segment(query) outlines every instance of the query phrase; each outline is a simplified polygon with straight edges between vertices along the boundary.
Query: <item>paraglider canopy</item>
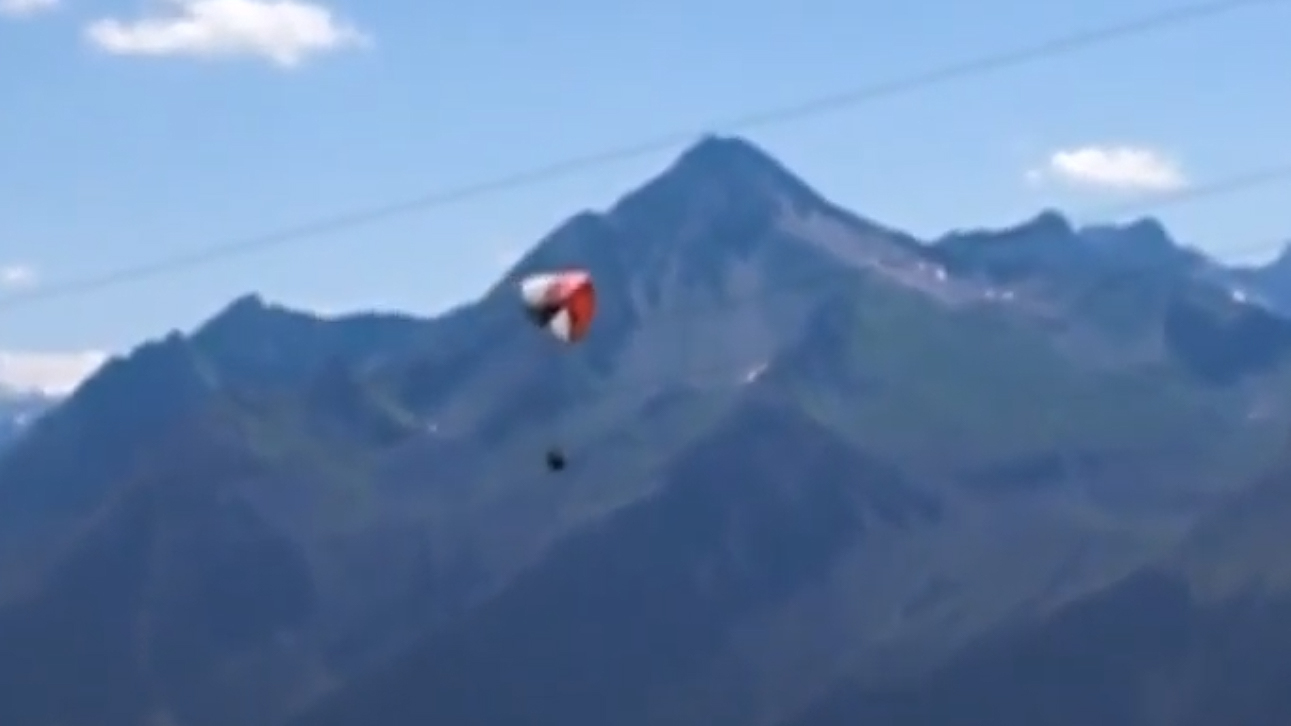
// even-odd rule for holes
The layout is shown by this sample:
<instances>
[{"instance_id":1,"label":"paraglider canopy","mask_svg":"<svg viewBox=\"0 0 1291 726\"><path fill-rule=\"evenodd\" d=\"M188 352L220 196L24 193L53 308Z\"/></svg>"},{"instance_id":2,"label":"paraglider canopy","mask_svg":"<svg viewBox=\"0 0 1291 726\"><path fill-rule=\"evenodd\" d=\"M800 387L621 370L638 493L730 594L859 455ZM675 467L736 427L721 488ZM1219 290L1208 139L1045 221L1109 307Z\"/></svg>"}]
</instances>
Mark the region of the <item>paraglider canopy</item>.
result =
<instances>
[{"instance_id":1,"label":"paraglider canopy","mask_svg":"<svg viewBox=\"0 0 1291 726\"><path fill-rule=\"evenodd\" d=\"M533 274L520 281L520 293L531 320L562 342L570 344L579 342L586 336L596 312L596 293L590 273L575 269Z\"/></svg>"}]
</instances>

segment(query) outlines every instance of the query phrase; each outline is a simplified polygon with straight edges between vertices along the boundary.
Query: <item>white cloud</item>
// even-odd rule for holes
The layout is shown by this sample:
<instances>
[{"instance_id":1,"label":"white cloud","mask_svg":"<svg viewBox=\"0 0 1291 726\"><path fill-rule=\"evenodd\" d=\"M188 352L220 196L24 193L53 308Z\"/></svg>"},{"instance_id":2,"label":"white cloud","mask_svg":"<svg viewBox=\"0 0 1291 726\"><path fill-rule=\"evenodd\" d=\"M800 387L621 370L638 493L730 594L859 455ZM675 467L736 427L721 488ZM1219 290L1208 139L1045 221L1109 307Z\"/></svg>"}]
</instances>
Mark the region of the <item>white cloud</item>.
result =
<instances>
[{"instance_id":1,"label":"white cloud","mask_svg":"<svg viewBox=\"0 0 1291 726\"><path fill-rule=\"evenodd\" d=\"M10 289L34 286L37 281L37 275L34 269L25 265L6 265L0 267L0 289Z\"/></svg>"},{"instance_id":2,"label":"white cloud","mask_svg":"<svg viewBox=\"0 0 1291 726\"><path fill-rule=\"evenodd\" d=\"M1026 178L1034 184L1054 180L1076 186L1101 188L1119 191L1143 191L1160 192L1178 190L1188 185L1187 177L1178 162L1159 152L1148 148L1123 145L1115 146L1091 145L1052 152L1043 167L1029 171Z\"/></svg>"},{"instance_id":3,"label":"white cloud","mask_svg":"<svg viewBox=\"0 0 1291 726\"><path fill-rule=\"evenodd\" d=\"M107 359L107 355L98 351L67 352L63 353L0 351L0 386L20 392L36 392L48 395L66 395L100 367Z\"/></svg>"},{"instance_id":4,"label":"white cloud","mask_svg":"<svg viewBox=\"0 0 1291 726\"><path fill-rule=\"evenodd\" d=\"M59 4L59 0L0 0L0 15L15 18L24 18L33 16L56 9Z\"/></svg>"},{"instance_id":5,"label":"white cloud","mask_svg":"<svg viewBox=\"0 0 1291 726\"><path fill-rule=\"evenodd\" d=\"M253 57L267 60L281 67L292 68L300 65L310 57L322 53L368 45L369 39L356 28L337 19L328 8L298 0L165 0L175 8L171 13L129 21L110 18L97 20L86 26L85 35L91 43L112 54L155 57L176 56L213 59L218 58Z\"/></svg>"}]
</instances>

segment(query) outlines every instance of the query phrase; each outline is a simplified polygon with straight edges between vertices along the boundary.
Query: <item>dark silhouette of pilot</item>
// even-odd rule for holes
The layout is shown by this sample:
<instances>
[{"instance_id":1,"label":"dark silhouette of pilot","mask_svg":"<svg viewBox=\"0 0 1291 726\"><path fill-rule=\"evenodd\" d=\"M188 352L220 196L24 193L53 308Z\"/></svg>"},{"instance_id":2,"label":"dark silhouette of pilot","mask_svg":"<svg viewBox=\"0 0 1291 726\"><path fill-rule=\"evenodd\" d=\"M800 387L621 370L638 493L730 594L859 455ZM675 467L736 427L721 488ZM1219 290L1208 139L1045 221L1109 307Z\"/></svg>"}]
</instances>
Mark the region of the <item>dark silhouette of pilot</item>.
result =
<instances>
[{"instance_id":1,"label":"dark silhouette of pilot","mask_svg":"<svg viewBox=\"0 0 1291 726\"><path fill-rule=\"evenodd\" d=\"M564 453L558 448L552 448L547 453L546 459L549 470L555 472L562 471L566 466L567 462Z\"/></svg>"}]
</instances>

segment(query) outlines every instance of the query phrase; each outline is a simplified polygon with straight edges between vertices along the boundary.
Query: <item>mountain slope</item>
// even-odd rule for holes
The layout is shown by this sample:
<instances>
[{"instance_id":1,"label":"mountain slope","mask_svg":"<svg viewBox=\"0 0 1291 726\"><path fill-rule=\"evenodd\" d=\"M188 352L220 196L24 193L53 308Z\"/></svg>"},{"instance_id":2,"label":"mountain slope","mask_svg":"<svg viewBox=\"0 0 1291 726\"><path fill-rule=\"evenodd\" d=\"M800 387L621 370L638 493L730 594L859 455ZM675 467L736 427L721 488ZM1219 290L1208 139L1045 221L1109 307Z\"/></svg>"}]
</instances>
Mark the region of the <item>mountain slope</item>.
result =
<instances>
[{"instance_id":1,"label":"mountain slope","mask_svg":"<svg viewBox=\"0 0 1291 726\"><path fill-rule=\"evenodd\" d=\"M1291 513L1291 476L1285 464L1203 521L1175 551L1101 591L1072 604L1040 623L1023 624L974 646L943 671L926 680L885 692L846 687L792 723L798 726L821 726L869 721L901 726L991 723L1005 725L1072 726L1096 723L1118 726L1263 726L1291 719L1291 701L1284 686L1291 675L1291 596L1284 555L1288 545L1285 524Z\"/></svg>"},{"instance_id":2,"label":"mountain slope","mask_svg":"<svg viewBox=\"0 0 1291 726\"><path fill-rule=\"evenodd\" d=\"M133 479L91 523L87 531L52 569L39 592L0 611L0 645L5 654L0 670L0 695L7 724L97 723L112 726L155 722L268 724L279 693L266 702L261 694L266 685L291 693L308 670L283 671L311 654L294 652L290 637L315 606L309 569L302 552L249 506L231 484L264 476L263 466L245 458L233 432L214 422L161 439L186 463L184 469L156 468Z\"/></svg>"},{"instance_id":3,"label":"mountain slope","mask_svg":"<svg viewBox=\"0 0 1291 726\"><path fill-rule=\"evenodd\" d=\"M340 724L376 719L392 725L443 721L464 724L639 722L637 717L703 667L734 624L754 610L772 607L804 585L823 576L833 558L853 541L873 537L877 531L914 527L937 518L938 504L879 462L872 462L792 410L752 402L732 413L731 423L682 454L669 468L664 486L653 496L629 506L557 546L544 561L451 632L433 637L339 702L325 702L301 723Z\"/></svg>"}]
</instances>

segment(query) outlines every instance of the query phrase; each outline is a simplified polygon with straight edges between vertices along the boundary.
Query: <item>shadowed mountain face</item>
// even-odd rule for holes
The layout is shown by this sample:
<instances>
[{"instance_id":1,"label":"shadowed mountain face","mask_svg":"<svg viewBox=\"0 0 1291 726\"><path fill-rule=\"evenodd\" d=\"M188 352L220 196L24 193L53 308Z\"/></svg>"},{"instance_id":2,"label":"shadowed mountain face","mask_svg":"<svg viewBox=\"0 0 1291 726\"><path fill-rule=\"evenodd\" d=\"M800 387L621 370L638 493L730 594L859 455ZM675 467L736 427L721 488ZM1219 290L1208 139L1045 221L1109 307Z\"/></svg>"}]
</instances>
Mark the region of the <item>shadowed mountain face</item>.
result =
<instances>
[{"instance_id":1,"label":"shadowed mountain face","mask_svg":"<svg viewBox=\"0 0 1291 726\"><path fill-rule=\"evenodd\" d=\"M0 691L7 723L98 723L107 725L147 723L159 716L156 703L175 704L171 717L183 723L261 723L274 699L257 698L256 690L275 688L291 694L300 677L274 674L274 659L280 669L297 658L289 643L279 642L233 671L214 666L235 662L251 645L272 643L277 634L290 631L313 613L315 595L307 562L300 549L262 520L254 510L209 483L254 475L255 468L211 430L168 441L191 467L203 467L206 477L162 469L140 477L137 486L109 505L91 522L78 546L53 569L38 595L6 608L0 616L0 644L5 654L0 673ZM232 690L242 696L232 702L221 697Z\"/></svg>"},{"instance_id":2,"label":"shadowed mountain face","mask_svg":"<svg viewBox=\"0 0 1291 726\"><path fill-rule=\"evenodd\" d=\"M667 709L690 688L714 688L702 679L739 623L781 605L802 589L826 578L832 563L850 548L863 546L877 531L914 529L937 520L941 505L880 462L872 461L794 411L752 402L733 412L730 424L682 453L664 474L665 483L657 493L623 509L554 548L538 567L520 576L505 592L446 633L429 637L339 701L329 702L303 723L346 724L374 718L384 723L534 724L593 723L612 714L619 723L652 722L644 718L653 708Z\"/></svg>"},{"instance_id":3,"label":"shadowed mountain face","mask_svg":"<svg viewBox=\"0 0 1291 726\"><path fill-rule=\"evenodd\" d=\"M1291 599L1286 561L1287 519L1291 514L1291 478L1283 465L1264 481L1207 516L1175 550L1108 587L1068 605L1041 622L1024 623L983 640L938 673L884 692L855 685L842 687L792 724L796 726L828 726L863 722L910 726L993 723L1003 726L1072 726L1097 723L1119 726L1236 724L1246 726L1282 723L1291 717L1291 697L1284 685L1291 676Z\"/></svg>"},{"instance_id":4,"label":"shadowed mountain face","mask_svg":"<svg viewBox=\"0 0 1291 726\"><path fill-rule=\"evenodd\" d=\"M553 232L479 300L431 321L373 314L326 320L243 297L192 334L172 334L113 361L0 455L0 724L20 726L298 726L388 723L771 726L794 716L876 708L870 694L934 687L983 644L1020 636L1122 586L1267 465L1291 417L1285 397L1287 328L1282 318L1232 296L1212 263L1176 245L1156 222L1078 230L1052 212L1008 230L958 233L930 245L837 208L751 144L711 137L604 213L581 213ZM526 322L513 288L523 274L565 265L589 268L598 284L599 316L587 342L565 349ZM569 451L571 468L555 476L543 467L543 452L555 443ZM830 712L831 693L866 694L860 705Z\"/></svg>"}]
</instances>

